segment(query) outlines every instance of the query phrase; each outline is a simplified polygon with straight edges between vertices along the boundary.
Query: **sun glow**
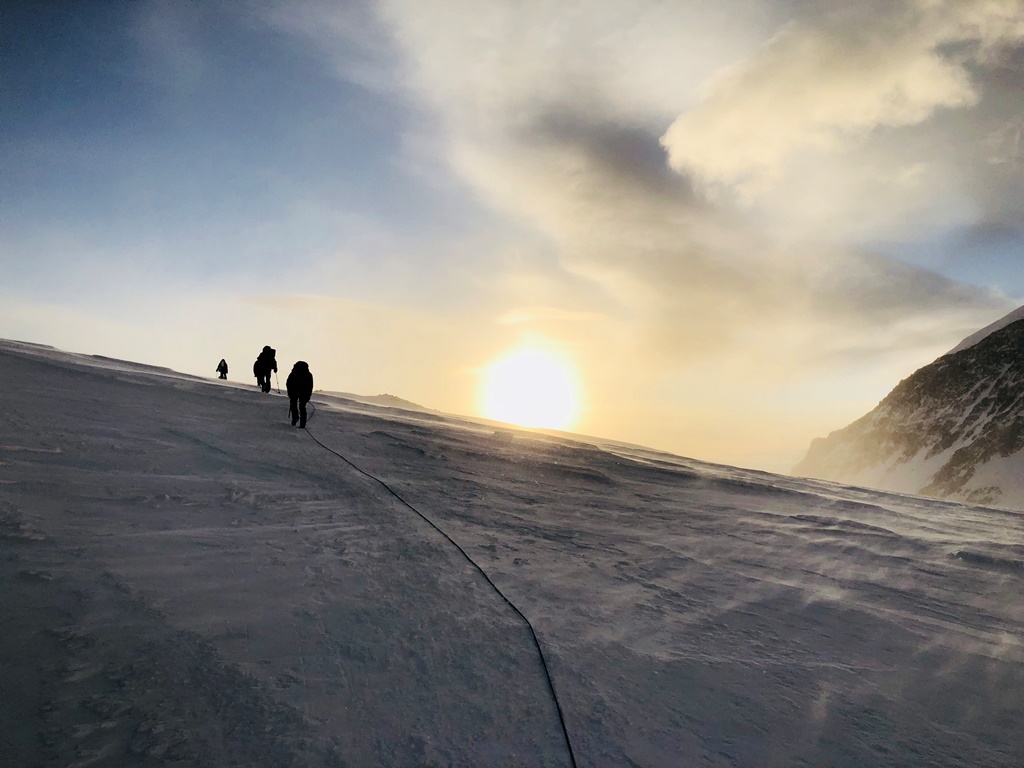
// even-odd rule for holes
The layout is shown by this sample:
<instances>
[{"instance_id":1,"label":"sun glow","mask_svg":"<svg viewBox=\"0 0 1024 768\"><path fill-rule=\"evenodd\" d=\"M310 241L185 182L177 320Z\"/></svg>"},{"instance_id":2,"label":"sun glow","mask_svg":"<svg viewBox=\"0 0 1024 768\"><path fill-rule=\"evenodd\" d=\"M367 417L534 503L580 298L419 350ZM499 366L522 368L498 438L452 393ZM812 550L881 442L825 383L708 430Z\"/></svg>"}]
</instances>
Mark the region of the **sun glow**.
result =
<instances>
[{"instance_id":1,"label":"sun glow","mask_svg":"<svg viewBox=\"0 0 1024 768\"><path fill-rule=\"evenodd\" d=\"M487 366L483 373L481 396L481 412L488 418L524 426L566 429L574 425L580 409L580 397L577 382L569 366L549 353L536 349L528 348L510 353Z\"/></svg>"}]
</instances>

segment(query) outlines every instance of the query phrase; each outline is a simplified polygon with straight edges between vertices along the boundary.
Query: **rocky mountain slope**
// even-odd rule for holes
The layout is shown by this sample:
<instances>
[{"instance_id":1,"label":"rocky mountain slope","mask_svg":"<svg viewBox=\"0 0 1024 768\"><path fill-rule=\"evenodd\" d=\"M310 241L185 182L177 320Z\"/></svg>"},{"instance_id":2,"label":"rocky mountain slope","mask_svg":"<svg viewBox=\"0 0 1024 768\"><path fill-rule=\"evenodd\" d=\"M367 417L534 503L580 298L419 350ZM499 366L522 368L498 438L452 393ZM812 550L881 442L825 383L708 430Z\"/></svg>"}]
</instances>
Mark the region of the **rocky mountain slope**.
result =
<instances>
[{"instance_id":1,"label":"rocky mountain slope","mask_svg":"<svg viewBox=\"0 0 1024 768\"><path fill-rule=\"evenodd\" d=\"M1024 319L1015 319L979 338L977 333L955 349L906 378L870 413L826 438L814 440L805 458L794 470L794 474L890 490L1016 508L1024 506Z\"/></svg>"}]
</instances>

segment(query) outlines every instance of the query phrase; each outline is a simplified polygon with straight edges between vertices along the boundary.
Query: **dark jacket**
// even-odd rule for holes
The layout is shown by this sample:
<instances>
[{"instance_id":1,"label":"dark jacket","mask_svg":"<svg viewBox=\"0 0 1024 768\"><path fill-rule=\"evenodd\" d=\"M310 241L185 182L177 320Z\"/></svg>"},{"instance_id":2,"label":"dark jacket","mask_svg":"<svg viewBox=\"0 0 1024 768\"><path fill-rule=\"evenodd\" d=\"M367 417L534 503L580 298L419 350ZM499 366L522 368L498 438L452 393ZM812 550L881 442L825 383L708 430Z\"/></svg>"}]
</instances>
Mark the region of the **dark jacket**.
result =
<instances>
[{"instance_id":1,"label":"dark jacket","mask_svg":"<svg viewBox=\"0 0 1024 768\"><path fill-rule=\"evenodd\" d=\"M221 373L226 375L228 372L228 366L225 360L223 358L218 365L216 371L217 373Z\"/></svg>"},{"instance_id":2,"label":"dark jacket","mask_svg":"<svg viewBox=\"0 0 1024 768\"><path fill-rule=\"evenodd\" d=\"M276 359L276 351L269 346L265 346L260 354L254 363L253 370L254 375L258 377L262 374L267 375L272 371L277 373L278 369Z\"/></svg>"},{"instance_id":3,"label":"dark jacket","mask_svg":"<svg viewBox=\"0 0 1024 768\"><path fill-rule=\"evenodd\" d=\"M309 370L307 362L299 361L295 363L291 372L287 378L286 385L288 396L291 398L296 398L302 401L308 401L312 394L314 386L312 374Z\"/></svg>"}]
</instances>

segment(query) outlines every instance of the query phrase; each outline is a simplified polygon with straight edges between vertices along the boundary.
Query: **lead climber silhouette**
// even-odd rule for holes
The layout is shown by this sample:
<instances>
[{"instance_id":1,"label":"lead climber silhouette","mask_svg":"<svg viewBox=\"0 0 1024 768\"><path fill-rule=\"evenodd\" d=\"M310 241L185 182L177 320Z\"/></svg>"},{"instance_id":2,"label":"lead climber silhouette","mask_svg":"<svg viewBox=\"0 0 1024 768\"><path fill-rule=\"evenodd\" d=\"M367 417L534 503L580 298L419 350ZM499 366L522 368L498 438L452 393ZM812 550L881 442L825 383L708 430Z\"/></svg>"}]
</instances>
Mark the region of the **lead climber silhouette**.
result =
<instances>
[{"instance_id":1,"label":"lead climber silhouette","mask_svg":"<svg viewBox=\"0 0 1024 768\"><path fill-rule=\"evenodd\" d=\"M269 346L264 346L261 352L254 363L253 368L253 372L262 391L266 393L271 390L270 376L271 372L276 373L278 369L276 359L276 351Z\"/></svg>"},{"instance_id":2,"label":"lead climber silhouette","mask_svg":"<svg viewBox=\"0 0 1024 768\"><path fill-rule=\"evenodd\" d=\"M215 371L219 374L219 378L226 380L228 372L228 366L225 359L222 358Z\"/></svg>"},{"instance_id":3,"label":"lead climber silhouette","mask_svg":"<svg viewBox=\"0 0 1024 768\"><path fill-rule=\"evenodd\" d=\"M294 427L298 421L299 428L305 428L307 419L306 405L311 397L313 390L313 378L307 363L303 361L299 361L294 364L293 368L286 381L287 392L290 399L290 411L291 423Z\"/></svg>"}]
</instances>

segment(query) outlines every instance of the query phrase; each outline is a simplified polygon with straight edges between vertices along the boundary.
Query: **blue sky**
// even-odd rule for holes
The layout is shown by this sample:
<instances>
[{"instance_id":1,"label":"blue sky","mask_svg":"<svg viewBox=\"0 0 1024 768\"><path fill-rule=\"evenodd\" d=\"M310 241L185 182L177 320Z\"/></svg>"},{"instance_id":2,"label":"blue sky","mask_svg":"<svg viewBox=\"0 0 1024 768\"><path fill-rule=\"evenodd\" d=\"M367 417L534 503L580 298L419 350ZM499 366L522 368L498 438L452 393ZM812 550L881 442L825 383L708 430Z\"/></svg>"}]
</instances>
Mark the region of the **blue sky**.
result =
<instances>
[{"instance_id":1,"label":"blue sky","mask_svg":"<svg viewBox=\"0 0 1024 768\"><path fill-rule=\"evenodd\" d=\"M449 412L478 413L486 367L514 349L542 348L570 368L581 389L577 430L735 464L784 470L796 463L809 441L864 414L903 377L1024 301L1024 5L1017 0L806 2L694 2L383 0L341 3L22 3L3 8L0 89L0 335L208 373L225 356L241 381L263 343L277 347L283 364L306 358L322 388L371 394L389 392Z\"/></svg>"},{"instance_id":2,"label":"blue sky","mask_svg":"<svg viewBox=\"0 0 1024 768\"><path fill-rule=\"evenodd\" d=\"M4 199L11 201L9 234L43 257L66 258L66 253L38 242L57 229L101 250L127 252L134 263L145 246L162 265L191 278L229 276L239 270L275 272L281 259L308 264L310 251L332 249L346 230L343 217L372 219L400 236L429 235L433 228L452 225L445 208L423 193L394 158L400 149L403 123L412 119L401 102L381 98L334 76L325 62L294 38L246 18L250 14L212 6L172 9L163 4L108 4L72 5L44 4L11 12L17 32L8 55L9 76L5 81ZM335 217L304 211L305 204L338 212Z\"/></svg>"}]
</instances>

